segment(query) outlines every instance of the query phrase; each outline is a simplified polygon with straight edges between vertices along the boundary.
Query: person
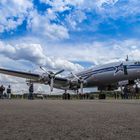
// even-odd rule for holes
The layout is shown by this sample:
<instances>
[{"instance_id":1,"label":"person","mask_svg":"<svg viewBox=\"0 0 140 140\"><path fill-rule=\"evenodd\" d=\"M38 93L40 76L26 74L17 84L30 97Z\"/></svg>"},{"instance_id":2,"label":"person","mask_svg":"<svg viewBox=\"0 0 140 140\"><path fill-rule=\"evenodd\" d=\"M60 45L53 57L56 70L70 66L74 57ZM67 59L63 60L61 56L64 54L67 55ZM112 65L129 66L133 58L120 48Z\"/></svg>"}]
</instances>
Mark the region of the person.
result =
<instances>
[{"instance_id":1,"label":"person","mask_svg":"<svg viewBox=\"0 0 140 140\"><path fill-rule=\"evenodd\" d=\"M135 91L135 89L132 85L130 88L129 99L132 99L134 97Z\"/></svg>"},{"instance_id":2,"label":"person","mask_svg":"<svg viewBox=\"0 0 140 140\"><path fill-rule=\"evenodd\" d=\"M135 92L138 93L139 93L139 89L137 84L136 83Z\"/></svg>"},{"instance_id":3,"label":"person","mask_svg":"<svg viewBox=\"0 0 140 140\"><path fill-rule=\"evenodd\" d=\"M86 93L86 99L89 99L89 95L90 94Z\"/></svg>"},{"instance_id":4,"label":"person","mask_svg":"<svg viewBox=\"0 0 140 140\"><path fill-rule=\"evenodd\" d=\"M33 83L30 83L29 88L29 94L28 99L33 99L33 94L34 90Z\"/></svg>"},{"instance_id":5,"label":"person","mask_svg":"<svg viewBox=\"0 0 140 140\"><path fill-rule=\"evenodd\" d=\"M124 91L122 85L120 86L121 92L121 99L124 99Z\"/></svg>"},{"instance_id":6,"label":"person","mask_svg":"<svg viewBox=\"0 0 140 140\"><path fill-rule=\"evenodd\" d=\"M2 95L1 86L0 89L0 99L2 99Z\"/></svg>"},{"instance_id":7,"label":"person","mask_svg":"<svg viewBox=\"0 0 140 140\"><path fill-rule=\"evenodd\" d=\"M0 87L0 99L4 98L3 97L3 93L5 90L5 88L2 84Z\"/></svg>"},{"instance_id":8,"label":"person","mask_svg":"<svg viewBox=\"0 0 140 140\"><path fill-rule=\"evenodd\" d=\"M128 99L128 86L127 84L124 88L123 93L124 91L124 99Z\"/></svg>"},{"instance_id":9,"label":"person","mask_svg":"<svg viewBox=\"0 0 140 140\"><path fill-rule=\"evenodd\" d=\"M83 94L79 93L79 99L82 99L82 95Z\"/></svg>"},{"instance_id":10,"label":"person","mask_svg":"<svg viewBox=\"0 0 140 140\"><path fill-rule=\"evenodd\" d=\"M68 92L67 97L67 99L70 100L70 94Z\"/></svg>"},{"instance_id":11,"label":"person","mask_svg":"<svg viewBox=\"0 0 140 140\"><path fill-rule=\"evenodd\" d=\"M140 97L138 95L139 91L139 88L137 84L136 83L135 92L135 97L136 99Z\"/></svg>"},{"instance_id":12,"label":"person","mask_svg":"<svg viewBox=\"0 0 140 140\"><path fill-rule=\"evenodd\" d=\"M67 98L67 90L65 90L65 92L63 93L63 97L62 95L63 100L66 100Z\"/></svg>"},{"instance_id":13,"label":"person","mask_svg":"<svg viewBox=\"0 0 140 140\"><path fill-rule=\"evenodd\" d=\"M83 94L83 99L86 99L86 94Z\"/></svg>"},{"instance_id":14,"label":"person","mask_svg":"<svg viewBox=\"0 0 140 140\"><path fill-rule=\"evenodd\" d=\"M11 86L9 85L7 89L7 93L8 99L11 99Z\"/></svg>"}]
</instances>

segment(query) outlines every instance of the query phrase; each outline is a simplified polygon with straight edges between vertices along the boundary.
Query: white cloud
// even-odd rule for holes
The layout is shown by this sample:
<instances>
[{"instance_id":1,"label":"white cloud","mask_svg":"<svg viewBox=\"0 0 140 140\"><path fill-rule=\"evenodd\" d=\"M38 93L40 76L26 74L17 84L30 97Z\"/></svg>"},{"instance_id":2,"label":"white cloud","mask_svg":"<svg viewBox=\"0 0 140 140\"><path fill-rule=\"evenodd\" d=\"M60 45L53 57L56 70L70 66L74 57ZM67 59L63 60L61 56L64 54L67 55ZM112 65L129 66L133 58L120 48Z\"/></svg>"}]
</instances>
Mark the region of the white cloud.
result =
<instances>
[{"instance_id":1,"label":"white cloud","mask_svg":"<svg viewBox=\"0 0 140 140\"><path fill-rule=\"evenodd\" d=\"M58 70L63 68L63 69L71 71L78 71L83 69L83 67L78 64L71 62L88 62L96 64L101 64L115 61L124 60L126 57L126 55L129 55L130 59L134 59L136 60L140 59L140 41L136 39L127 39L129 40L124 40L120 41L116 40L109 40L102 42L97 41L84 43L74 43L76 44L70 43L66 43L49 44L46 41L46 46L44 43L42 44L38 42L38 44L32 43L31 42L34 42L33 40L29 43L30 42L24 43L17 44L19 43L17 42L14 43L18 45L10 45L5 43L1 41L0 44L0 54L10 59L19 61L20 60L27 61L40 66L44 66L50 69L53 69Z\"/></svg>"},{"instance_id":2,"label":"white cloud","mask_svg":"<svg viewBox=\"0 0 140 140\"><path fill-rule=\"evenodd\" d=\"M108 4L113 5L119 1L120 0L96 0L96 2L99 8L100 8L104 5L102 4Z\"/></svg>"},{"instance_id":3,"label":"white cloud","mask_svg":"<svg viewBox=\"0 0 140 140\"><path fill-rule=\"evenodd\" d=\"M55 19L57 18L55 14L53 13L51 9L50 8L47 12L46 10L46 14L42 15L41 15L35 10L30 13L28 20L28 28L31 29L34 34L41 36L45 36L47 40L59 40L68 39L69 37L68 29L65 26L49 22L51 21L49 20Z\"/></svg>"},{"instance_id":4,"label":"white cloud","mask_svg":"<svg viewBox=\"0 0 140 140\"><path fill-rule=\"evenodd\" d=\"M0 12L0 28L1 26L0 32L9 31L15 29L20 25L22 24L25 19L28 15L28 10L33 8L33 5L31 1L29 0L2 0L0 3L1 7Z\"/></svg>"},{"instance_id":5,"label":"white cloud","mask_svg":"<svg viewBox=\"0 0 140 140\"><path fill-rule=\"evenodd\" d=\"M63 69L71 71L77 71L83 69L83 67L78 64L74 64L66 59L59 58L53 57L52 56L48 57L46 52L45 52L40 44L24 44L26 43L19 44L14 46L0 42L0 54L4 56L13 60L21 60L28 61L37 65L41 66L45 66L51 69L57 69L55 70L62 69Z\"/></svg>"},{"instance_id":6,"label":"white cloud","mask_svg":"<svg viewBox=\"0 0 140 140\"><path fill-rule=\"evenodd\" d=\"M118 40L113 40L101 42L97 42L97 41L91 43L73 44L63 44L50 46L51 50L50 48L48 54L49 56L55 54L56 54L57 57L60 57L64 59L67 58L67 60L72 61L78 61L89 62L97 64L102 64L111 62L116 61L121 61L125 59L127 54L128 56L129 54L130 59L134 59L135 60L140 59L140 41L135 39L127 39L129 40L116 41ZM59 47L59 51L57 51L58 49Z\"/></svg>"},{"instance_id":7,"label":"white cloud","mask_svg":"<svg viewBox=\"0 0 140 140\"><path fill-rule=\"evenodd\" d=\"M62 12L71 8L69 7L70 5L75 7L79 6L84 3L84 0L64 0L66 1L62 0L52 0L54 1L48 0L41 0L39 1L50 5L51 5L54 12Z\"/></svg>"},{"instance_id":8,"label":"white cloud","mask_svg":"<svg viewBox=\"0 0 140 140\"><path fill-rule=\"evenodd\" d=\"M102 14L102 17L107 18L111 18L116 19L121 17L122 18L128 18L128 16L130 21L129 22L131 22L131 20L133 21L132 19L130 20L130 16L131 18L135 19L135 16L140 13L139 9L140 5L140 1L138 0L129 0L122 2L124 1L118 0L101 0L100 2L99 0L99 5L98 12L101 16Z\"/></svg>"},{"instance_id":9,"label":"white cloud","mask_svg":"<svg viewBox=\"0 0 140 140\"><path fill-rule=\"evenodd\" d=\"M42 61L45 57L45 54L44 56L43 51L40 45L38 44L23 44L17 45L14 47L11 45L7 44L7 45L1 42L0 49L0 53L7 57L11 58L12 59L16 60L20 59L27 60L35 62L39 64L40 63L42 63Z\"/></svg>"}]
</instances>

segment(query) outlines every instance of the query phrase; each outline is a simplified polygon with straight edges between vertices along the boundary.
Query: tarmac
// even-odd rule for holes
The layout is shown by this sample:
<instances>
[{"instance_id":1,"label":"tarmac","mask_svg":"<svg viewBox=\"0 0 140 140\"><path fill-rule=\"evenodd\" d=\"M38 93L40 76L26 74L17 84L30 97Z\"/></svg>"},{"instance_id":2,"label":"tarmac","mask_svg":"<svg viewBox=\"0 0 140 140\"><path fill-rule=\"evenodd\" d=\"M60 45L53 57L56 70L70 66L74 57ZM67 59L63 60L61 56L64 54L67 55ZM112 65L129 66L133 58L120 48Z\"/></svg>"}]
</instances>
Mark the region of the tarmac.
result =
<instances>
[{"instance_id":1,"label":"tarmac","mask_svg":"<svg viewBox=\"0 0 140 140\"><path fill-rule=\"evenodd\" d=\"M68 101L58 100L0 100L0 140L133 140L140 140L140 100L72 100Z\"/></svg>"}]
</instances>

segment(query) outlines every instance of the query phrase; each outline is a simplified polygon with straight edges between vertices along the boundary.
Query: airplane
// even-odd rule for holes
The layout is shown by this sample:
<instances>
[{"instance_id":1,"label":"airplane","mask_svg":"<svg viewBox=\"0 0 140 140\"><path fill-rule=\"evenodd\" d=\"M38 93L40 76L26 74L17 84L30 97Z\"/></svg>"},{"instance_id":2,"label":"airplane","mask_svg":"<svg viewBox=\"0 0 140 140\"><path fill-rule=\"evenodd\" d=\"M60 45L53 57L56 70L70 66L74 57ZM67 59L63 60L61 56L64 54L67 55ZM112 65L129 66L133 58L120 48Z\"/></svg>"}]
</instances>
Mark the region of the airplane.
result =
<instances>
[{"instance_id":1,"label":"airplane","mask_svg":"<svg viewBox=\"0 0 140 140\"><path fill-rule=\"evenodd\" d=\"M46 71L46 69L42 67L40 67L44 72L41 74L34 73L28 72L18 71L1 68L0 69L0 73L4 74L23 78L27 79L27 82L44 84L50 86L50 91L52 92L54 87L55 88L60 89L67 91L68 90L73 90L77 91L80 89L81 94L83 94L83 88L96 87L98 87L98 90L102 91L103 90L117 90L120 85L118 84L124 81L127 81L127 85L130 84L135 84L135 80L140 79L140 62L138 61L130 61L126 60L121 62L116 62L95 66L92 68L76 73L71 73L70 75L63 77L57 75L65 71L63 69L55 73L51 71Z\"/></svg>"}]
</instances>

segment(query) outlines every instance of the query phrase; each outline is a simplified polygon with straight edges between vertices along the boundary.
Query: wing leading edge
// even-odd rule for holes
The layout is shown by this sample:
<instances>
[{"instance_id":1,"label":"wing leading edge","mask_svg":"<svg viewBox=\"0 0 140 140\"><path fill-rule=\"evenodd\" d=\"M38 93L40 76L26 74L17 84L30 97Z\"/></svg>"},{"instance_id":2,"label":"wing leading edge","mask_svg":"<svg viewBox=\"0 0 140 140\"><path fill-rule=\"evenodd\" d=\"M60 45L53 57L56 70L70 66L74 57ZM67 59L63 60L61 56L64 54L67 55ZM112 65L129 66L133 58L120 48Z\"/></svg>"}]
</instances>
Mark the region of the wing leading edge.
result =
<instances>
[{"instance_id":1,"label":"wing leading edge","mask_svg":"<svg viewBox=\"0 0 140 140\"><path fill-rule=\"evenodd\" d=\"M37 80L41 77L39 76L41 75L37 74L26 72L17 71L11 70L0 68L0 73L13 76L24 78L29 79L31 79Z\"/></svg>"}]
</instances>

